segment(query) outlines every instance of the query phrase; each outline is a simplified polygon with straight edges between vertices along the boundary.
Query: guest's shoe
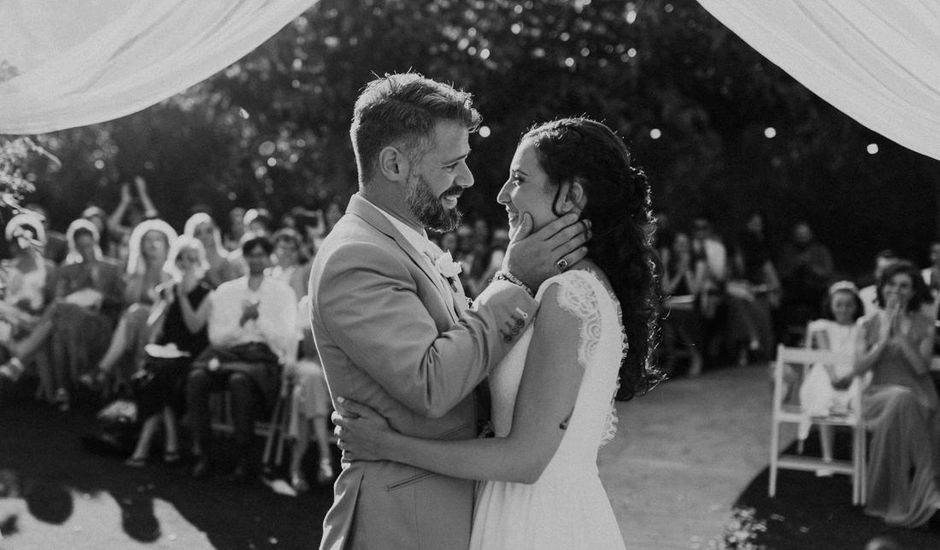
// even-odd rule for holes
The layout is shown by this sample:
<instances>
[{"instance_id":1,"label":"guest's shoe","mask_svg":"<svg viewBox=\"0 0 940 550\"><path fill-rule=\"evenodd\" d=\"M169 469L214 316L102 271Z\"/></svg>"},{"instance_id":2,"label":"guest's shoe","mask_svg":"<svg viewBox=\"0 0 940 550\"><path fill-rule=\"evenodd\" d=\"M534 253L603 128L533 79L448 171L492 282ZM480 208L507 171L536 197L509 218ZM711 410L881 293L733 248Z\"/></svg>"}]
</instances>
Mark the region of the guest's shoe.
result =
<instances>
[{"instance_id":1,"label":"guest's shoe","mask_svg":"<svg viewBox=\"0 0 940 550\"><path fill-rule=\"evenodd\" d=\"M291 476L290 486L298 493L303 493L309 491L310 489L309 483L307 481L301 473L294 473Z\"/></svg>"},{"instance_id":2,"label":"guest's shoe","mask_svg":"<svg viewBox=\"0 0 940 550\"><path fill-rule=\"evenodd\" d=\"M55 402L58 409L62 412L66 412L70 410L70 396L68 391L63 388L59 388L61 389L56 390L55 398Z\"/></svg>"},{"instance_id":3,"label":"guest's shoe","mask_svg":"<svg viewBox=\"0 0 940 550\"><path fill-rule=\"evenodd\" d=\"M325 485L330 483L334 477L334 471L331 462L329 458L320 459L317 475L317 483L320 485Z\"/></svg>"},{"instance_id":4,"label":"guest's shoe","mask_svg":"<svg viewBox=\"0 0 940 550\"><path fill-rule=\"evenodd\" d=\"M210 463L208 457L205 455L194 455L194 464L192 473L193 477L198 479L207 477L210 471Z\"/></svg>"},{"instance_id":5,"label":"guest's shoe","mask_svg":"<svg viewBox=\"0 0 940 550\"><path fill-rule=\"evenodd\" d=\"M129 467L136 468L142 468L146 466L147 462L146 458L142 457L138 457L132 456L125 461L125 465Z\"/></svg>"},{"instance_id":6,"label":"guest's shoe","mask_svg":"<svg viewBox=\"0 0 940 550\"><path fill-rule=\"evenodd\" d=\"M9 380L12 382L16 382L20 377L25 369L25 368L21 361L17 358L13 357L0 366L0 378L4 378Z\"/></svg>"},{"instance_id":7,"label":"guest's shoe","mask_svg":"<svg viewBox=\"0 0 940 550\"><path fill-rule=\"evenodd\" d=\"M174 450L170 451L166 451L163 456L163 460L165 464L171 465L175 465L181 463L181 454L177 451Z\"/></svg>"}]
</instances>

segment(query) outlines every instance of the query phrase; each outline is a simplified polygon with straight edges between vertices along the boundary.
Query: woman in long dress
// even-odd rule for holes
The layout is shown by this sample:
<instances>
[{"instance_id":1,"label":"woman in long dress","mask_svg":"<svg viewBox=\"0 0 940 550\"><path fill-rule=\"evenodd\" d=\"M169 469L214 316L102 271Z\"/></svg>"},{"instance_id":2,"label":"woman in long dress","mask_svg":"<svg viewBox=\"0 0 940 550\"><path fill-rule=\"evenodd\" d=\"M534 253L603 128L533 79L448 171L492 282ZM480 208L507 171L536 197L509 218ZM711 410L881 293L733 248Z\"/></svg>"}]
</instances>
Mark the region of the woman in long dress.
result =
<instances>
[{"instance_id":1,"label":"woman in long dress","mask_svg":"<svg viewBox=\"0 0 940 550\"><path fill-rule=\"evenodd\" d=\"M863 395L863 414L871 434L866 480L868 495L866 513L883 518L887 524L914 527L925 524L940 506L940 493L936 482L935 450L937 446L937 412L938 395L928 370L933 350L934 328L932 320L920 310L930 294L917 269L911 263L901 261L884 270L877 288L878 311L861 322L857 345L854 372L842 378L837 386L846 387L855 377L871 371L871 383Z\"/></svg>"},{"instance_id":2,"label":"woman in long dress","mask_svg":"<svg viewBox=\"0 0 940 550\"><path fill-rule=\"evenodd\" d=\"M478 491L470 547L476 549L613 549L625 546L597 468L598 447L614 435L613 403L619 373L624 395L642 394L659 375L649 367L655 332L653 254L644 226L650 223L649 186L644 174L631 166L629 152L621 140L605 125L583 118L562 119L536 127L522 137L511 164L510 176L497 197L506 208L511 229L515 230L528 213L536 230L569 211L579 210L591 221L593 234L587 257L542 284L535 297L541 302L537 318L510 353L489 375L495 437L460 441L425 440L403 436L391 430L383 417L363 406L343 399L343 418L336 418L347 460L393 460L451 476L486 481Z\"/></svg>"}]
</instances>

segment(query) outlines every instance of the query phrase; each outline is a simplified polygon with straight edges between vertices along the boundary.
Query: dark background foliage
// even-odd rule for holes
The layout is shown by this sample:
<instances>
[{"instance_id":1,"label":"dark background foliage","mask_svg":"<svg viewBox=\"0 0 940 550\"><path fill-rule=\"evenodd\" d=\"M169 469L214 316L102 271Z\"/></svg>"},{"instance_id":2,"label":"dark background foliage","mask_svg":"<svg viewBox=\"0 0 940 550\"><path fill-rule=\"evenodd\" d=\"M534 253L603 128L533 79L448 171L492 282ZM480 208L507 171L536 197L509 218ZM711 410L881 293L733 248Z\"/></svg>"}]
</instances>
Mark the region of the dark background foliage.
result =
<instances>
[{"instance_id":1,"label":"dark background foliage","mask_svg":"<svg viewBox=\"0 0 940 550\"><path fill-rule=\"evenodd\" d=\"M179 227L195 203L208 205L224 225L224 213L233 206L265 205L277 214L297 205L315 207L332 193L348 196L356 189L355 165L348 137L349 118L357 92L375 74L413 69L474 92L489 134L473 136L470 162L477 184L463 199L466 213L500 223L503 214L494 201L517 138L530 124L559 116L585 114L605 121L624 137L653 182L655 206L667 209L680 228L693 214L708 213L725 236L731 236L752 209L768 213L774 242L780 243L795 220L807 219L834 252L839 269L852 274L868 270L874 252L887 247L923 262L928 243L936 234L940 164L897 145L863 127L825 103L737 38L692 0L622 2L609 0L433 0L322 0L254 52L203 83L145 111L107 123L40 136L37 140L62 160L60 170L44 159L35 160L28 176L38 184L34 197L48 205L59 229L91 202L112 209L118 199L120 183L142 173L163 216ZM880 148L876 155L865 151L872 142Z\"/></svg>"}]
</instances>

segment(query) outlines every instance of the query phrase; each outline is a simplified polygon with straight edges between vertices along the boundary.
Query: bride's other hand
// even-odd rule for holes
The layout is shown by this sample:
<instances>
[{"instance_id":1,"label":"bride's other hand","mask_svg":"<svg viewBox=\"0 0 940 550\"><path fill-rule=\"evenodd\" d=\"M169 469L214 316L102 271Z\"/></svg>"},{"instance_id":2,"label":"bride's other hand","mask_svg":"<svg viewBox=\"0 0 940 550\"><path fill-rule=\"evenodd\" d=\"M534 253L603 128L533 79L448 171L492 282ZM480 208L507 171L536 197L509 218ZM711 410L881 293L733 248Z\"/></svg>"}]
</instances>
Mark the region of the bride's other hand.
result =
<instances>
[{"instance_id":1,"label":"bride's other hand","mask_svg":"<svg viewBox=\"0 0 940 550\"><path fill-rule=\"evenodd\" d=\"M388 423L387 419L371 408L367 406L345 398L337 397L338 409L330 416L336 427L333 433L339 438L336 446L343 451L343 461L369 461L382 460L388 458L385 450L388 439L395 433Z\"/></svg>"}]
</instances>

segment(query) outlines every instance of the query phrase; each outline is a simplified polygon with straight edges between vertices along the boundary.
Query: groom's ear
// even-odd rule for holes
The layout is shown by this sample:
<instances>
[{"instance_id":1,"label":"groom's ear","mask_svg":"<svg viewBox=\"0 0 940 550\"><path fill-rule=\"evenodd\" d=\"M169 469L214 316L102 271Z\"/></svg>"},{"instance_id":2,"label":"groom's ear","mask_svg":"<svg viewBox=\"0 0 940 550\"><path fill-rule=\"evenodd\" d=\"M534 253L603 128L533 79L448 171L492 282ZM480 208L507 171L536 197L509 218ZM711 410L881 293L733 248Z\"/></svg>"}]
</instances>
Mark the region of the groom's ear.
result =
<instances>
[{"instance_id":1,"label":"groom's ear","mask_svg":"<svg viewBox=\"0 0 940 550\"><path fill-rule=\"evenodd\" d=\"M562 183L561 188L556 196L557 198L554 207L554 211L563 215L574 210L583 210L586 203L586 198L584 188L581 180L577 178L572 181Z\"/></svg>"},{"instance_id":2,"label":"groom's ear","mask_svg":"<svg viewBox=\"0 0 940 550\"><path fill-rule=\"evenodd\" d=\"M393 146L386 146L380 152L378 156L378 166L379 170L386 179L391 181L400 182L406 180L410 170L410 162L407 156L400 150Z\"/></svg>"}]
</instances>

